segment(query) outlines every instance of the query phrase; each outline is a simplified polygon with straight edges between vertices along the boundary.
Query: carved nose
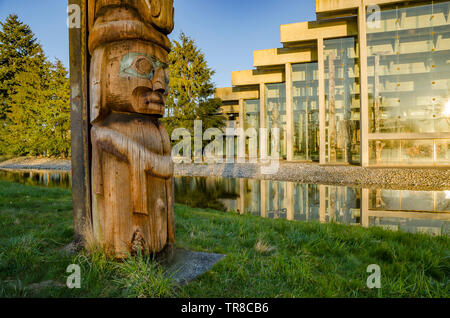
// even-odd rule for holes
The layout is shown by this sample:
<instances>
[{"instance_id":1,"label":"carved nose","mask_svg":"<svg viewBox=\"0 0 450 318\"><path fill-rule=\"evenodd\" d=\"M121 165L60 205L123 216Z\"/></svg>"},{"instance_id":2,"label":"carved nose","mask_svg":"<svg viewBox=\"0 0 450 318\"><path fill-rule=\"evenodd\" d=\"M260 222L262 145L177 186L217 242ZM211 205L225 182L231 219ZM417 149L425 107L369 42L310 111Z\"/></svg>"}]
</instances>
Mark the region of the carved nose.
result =
<instances>
[{"instance_id":1,"label":"carved nose","mask_svg":"<svg viewBox=\"0 0 450 318\"><path fill-rule=\"evenodd\" d=\"M153 87L153 91L156 91L164 95L166 92L166 86L165 73L163 69L162 68L158 68L155 73L152 82Z\"/></svg>"}]
</instances>

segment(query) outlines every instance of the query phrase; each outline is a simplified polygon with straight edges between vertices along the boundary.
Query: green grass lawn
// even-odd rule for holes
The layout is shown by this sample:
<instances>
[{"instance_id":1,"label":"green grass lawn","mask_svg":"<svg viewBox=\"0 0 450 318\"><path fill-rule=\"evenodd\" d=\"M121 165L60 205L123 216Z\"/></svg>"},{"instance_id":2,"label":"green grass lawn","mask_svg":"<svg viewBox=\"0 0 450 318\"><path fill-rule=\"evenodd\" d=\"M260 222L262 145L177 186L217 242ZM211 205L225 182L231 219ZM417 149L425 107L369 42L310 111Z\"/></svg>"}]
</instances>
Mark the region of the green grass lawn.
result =
<instances>
[{"instance_id":1,"label":"green grass lawn","mask_svg":"<svg viewBox=\"0 0 450 318\"><path fill-rule=\"evenodd\" d=\"M306 223L264 219L253 216L176 206L177 246L192 250L227 254L226 258L219 263L209 272L184 287L175 286L163 270L145 258L139 257L120 264L110 260L102 253L69 255L60 250L71 241L73 235L71 190L50 189L0 181L0 297L225 297L449 297L449 237L432 237L427 235L392 232L377 228L370 229L334 224ZM82 289L71 289L50 285L37 287L33 284L50 281L66 284L66 267L72 263L81 265ZM366 280L369 275L366 271L368 264L378 264L381 268L381 289L371 290L366 287Z\"/></svg>"}]
</instances>

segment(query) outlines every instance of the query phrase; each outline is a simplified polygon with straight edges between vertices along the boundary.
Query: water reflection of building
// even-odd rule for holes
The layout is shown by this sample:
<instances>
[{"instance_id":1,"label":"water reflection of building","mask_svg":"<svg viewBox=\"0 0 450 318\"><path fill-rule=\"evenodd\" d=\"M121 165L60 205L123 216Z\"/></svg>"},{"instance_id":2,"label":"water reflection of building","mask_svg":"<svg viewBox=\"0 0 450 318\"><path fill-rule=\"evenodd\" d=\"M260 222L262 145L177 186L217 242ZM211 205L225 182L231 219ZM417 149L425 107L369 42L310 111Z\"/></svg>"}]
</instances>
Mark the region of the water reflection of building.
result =
<instances>
[{"instance_id":1,"label":"water reflection of building","mask_svg":"<svg viewBox=\"0 0 450 318\"><path fill-rule=\"evenodd\" d=\"M232 72L232 87L216 89L216 97L223 99L222 112L240 127L249 128L280 128L280 157L289 161L312 161L324 164L358 164L366 166L427 165L450 165L450 22L449 13L450 1L436 0L411 1L401 0L341 1L316 0L317 21L303 22L281 25L281 48L254 51L253 58L254 69ZM378 15L373 12L375 4L381 10Z\"/></svg>"},{"instance_id":2,"label":"water reflection of building","mask_svg":"<svg viewBox=\"0 0 450 318\"><path fill-rule=\"evenodd\" d=\"M72 185L71 173L67 172L43 171L28 170L30 171L18 171L0 170L0 180L3 180L12 182L21 183L27 185L37 186L54 187L64 188L69 189Z\"/></svg>"},{"instance_id":3,"label":"water reflection of building","mask_svg":"<svg viewBox=\"0 0 450 318\"><path fill-rule=\"evenodd\" d=\"M207 188L200 188L201 192L209 194L206 199L210 201L218 200L224 204L225 210L250 214L266 218L305 221L334 222L351 225L372 226L380 226L391 229L400 229L411 232L426 232L434 234L448 233L450 221L450 192L442 191L379 190L372 190L338 186L307 184L279 181L247 179L232 179L216 177L200 178L206 180Z\"/></svg>"},{"instance_id":4,"label":"water reflection of building","mask_svg":"<svg viewBox=\"0 0 450 318\"><path fill-rule=\"evenodd\" d=\"M410 232L426 232L432 234L450 233L450 191L419 191L378 189L374 190L335 186L296 183L279 181L214 177L177 177L174 182L176 202L196 207L238 212L251 214L267 218L281 218L290 220L307 221L334 222L355 225L361 225L365 227L378 226L394 230L399 229ZM42 185L50 187L70 188L71 183L70 173L40 172L29 171L23 172L0 171L0 180L23 183L29 185Z\"/></svg>"}]
</instances>

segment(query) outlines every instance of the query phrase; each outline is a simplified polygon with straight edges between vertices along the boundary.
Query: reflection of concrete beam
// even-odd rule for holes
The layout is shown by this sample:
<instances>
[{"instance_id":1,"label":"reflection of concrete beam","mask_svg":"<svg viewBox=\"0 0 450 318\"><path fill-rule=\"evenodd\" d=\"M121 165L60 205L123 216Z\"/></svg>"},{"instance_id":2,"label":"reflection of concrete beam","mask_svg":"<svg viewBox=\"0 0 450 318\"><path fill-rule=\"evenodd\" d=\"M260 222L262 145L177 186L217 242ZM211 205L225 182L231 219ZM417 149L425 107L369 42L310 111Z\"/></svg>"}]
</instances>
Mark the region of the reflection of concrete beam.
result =
<instances>
[{"instance_id":1,"label":"reflection of concrete beam","mask_svg":"<svg viewBox=\"0 0 450 318\"><path fill-rule=\"evenodd\" d=\"M395 218L416 219L437 220L450 221L450 213L424 212L419 212L397 211L383 211L369 210L367 214L369 218L370 217L374 217Z\"/></svg>"}]
</instances>

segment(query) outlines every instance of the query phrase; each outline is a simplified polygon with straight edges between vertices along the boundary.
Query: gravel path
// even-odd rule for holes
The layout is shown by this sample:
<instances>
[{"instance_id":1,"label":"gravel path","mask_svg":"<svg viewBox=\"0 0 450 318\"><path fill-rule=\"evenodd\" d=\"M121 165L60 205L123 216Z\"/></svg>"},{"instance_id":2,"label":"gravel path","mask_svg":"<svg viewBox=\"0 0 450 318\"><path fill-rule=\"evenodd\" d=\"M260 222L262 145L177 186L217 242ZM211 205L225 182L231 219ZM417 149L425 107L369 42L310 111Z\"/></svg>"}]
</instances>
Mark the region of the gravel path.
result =
<instances>
[{"instance_id":1,"label":"gravel path","mask_svg":"<svg viewBox=\"0 0 450 318\"><path fill-rule=\"evenodd\" d=\"M423 190L450 190L450 169L446 168L364 168L357 166L321 166L317 164L299 163L286 163L281 163L277 174L273 175L264 175L260 173L260 168L257 164L211 165L194 165L184 164L176 165L175 170L175 174L181 176L214 176L248 178L253 178L267 180L289 181L307 183L353 186L368 188L377 188Z\"/></svg>"},{"instance_id":2,"label":"gravel path","mask_svg":"<svg viewBox=\"0 0 450 318\"><path fill-rule=\"evenodd\" d=\"M175 165L175 176L214 176L244 178L251 178L267 180L289 181L307 183L354 186L358 187L375 188L427 190L450 190L450 168L364 168L357 166L321 166L317 164L281 162L277 174L273 175L265 175L260 173L260 166L256 164L235 164L203 165L179 164ZM44 170L71 171L71 160L61 159L20 157L0 162L0 169L27 170Z\"/></svg>"},{"instance_id":3,"label":"gravel path","mask_svg":"<svg viewBox=\"0 0 450 318\"><path fill-rule=\"evenodd\" d=\"M70 172L71 170L71 164L70 160L64 159L43 158L25 157L20 157L4 161L0 163L0 169L23 170L54 170Z\"/></svg>"}]
</instances>

